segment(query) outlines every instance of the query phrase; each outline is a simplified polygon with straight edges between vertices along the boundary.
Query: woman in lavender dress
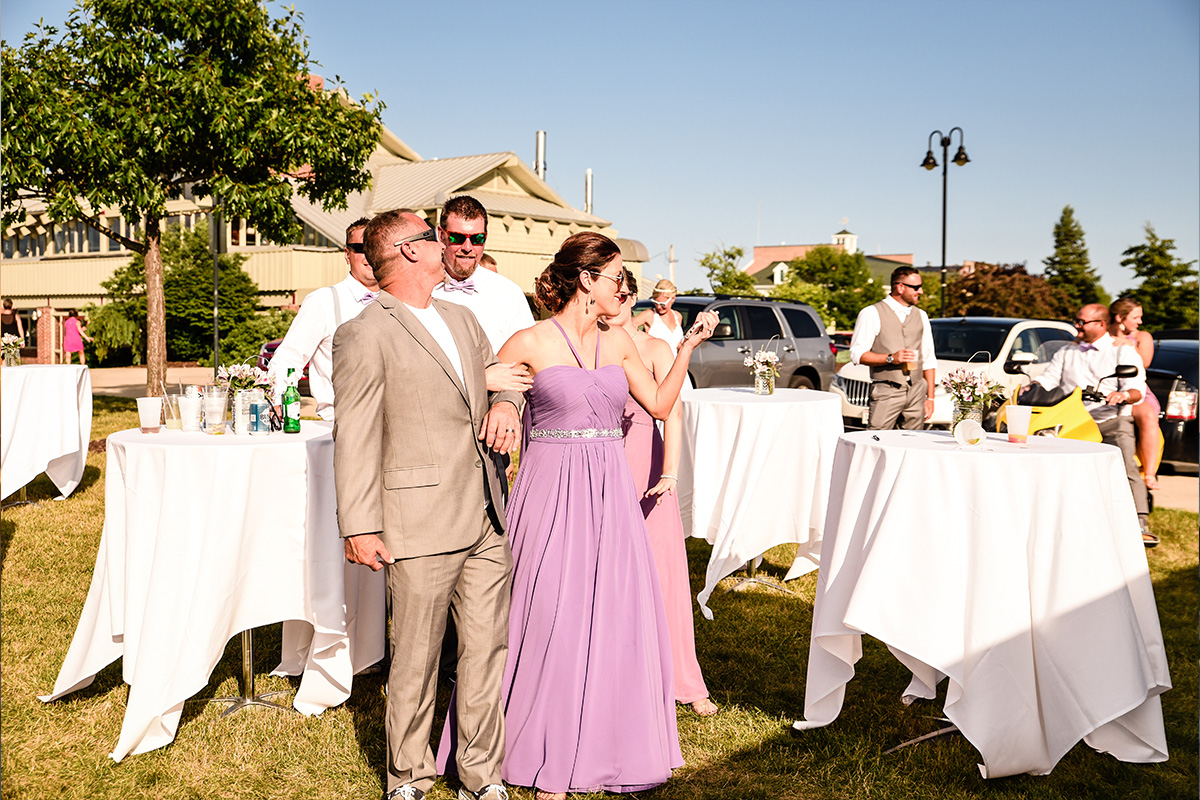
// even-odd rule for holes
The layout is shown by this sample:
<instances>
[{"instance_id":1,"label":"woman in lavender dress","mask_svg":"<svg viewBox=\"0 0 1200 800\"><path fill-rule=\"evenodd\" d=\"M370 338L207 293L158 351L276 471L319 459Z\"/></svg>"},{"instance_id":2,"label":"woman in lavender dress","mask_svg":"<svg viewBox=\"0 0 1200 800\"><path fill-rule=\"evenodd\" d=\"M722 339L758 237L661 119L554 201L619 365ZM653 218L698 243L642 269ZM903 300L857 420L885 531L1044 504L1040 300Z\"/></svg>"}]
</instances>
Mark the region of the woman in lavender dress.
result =
<instances>
[{"instance_id":1,"label":"woman in lavender dress","mask_svg":"<svg viewBox=\"0 0 1200 800\"><path fill-rule=\"evenodd\" d=\"M502 775L511 784L536 787L539 800L561 798L569 791L631 792L662 784L682 762L676 727L670 641L647 532L622 443L621 416L630 393L657 418L666 418L677 398L691 352L715 327L716 315L701 315L695 331L683 343L674 366L658 385L647 371L630 336L620 328L599 329L597 320L620 311L623 264L617 244L600 234L586 231L569 237L536 284L537 299L554 316L514 335L500 351L501 360L526 364L535 377L527 396L521 463L507 512L514 562L508 658L503 685L506 725L506 751Z\"/></svg>"}]
</instances>

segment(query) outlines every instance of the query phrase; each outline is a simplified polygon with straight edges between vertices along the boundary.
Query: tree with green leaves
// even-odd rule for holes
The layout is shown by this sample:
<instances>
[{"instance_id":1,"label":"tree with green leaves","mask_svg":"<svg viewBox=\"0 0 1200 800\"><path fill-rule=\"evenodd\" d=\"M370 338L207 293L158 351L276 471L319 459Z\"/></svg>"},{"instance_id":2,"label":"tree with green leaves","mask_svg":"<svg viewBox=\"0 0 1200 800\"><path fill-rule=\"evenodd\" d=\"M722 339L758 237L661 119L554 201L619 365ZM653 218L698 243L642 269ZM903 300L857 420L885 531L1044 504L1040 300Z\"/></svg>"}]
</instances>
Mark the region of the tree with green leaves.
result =
<instances>
[{"instance_id":1,"label":"tree with green leaves","mask_svg":"<svg viewBox=\"0 0 1200 800\"><path fill-rule=\"evenodd\" d=\"M744 249L737 247L731 247L707 253L700 259L699 266L705 271L714 293L736 296L759 296L752 277L738 266L744 255Z\"/></svg>"},{"instance_id":2,"label":"tree with green leaves","mask_svg":"<svg viewBox=\"0 0 1200 800\"><path fill-rule=\"evenodd\" d=\"M1082 228L1075 218L1073 206L1065 205L1060 218L1054 227L1054 253L1043 261L1046 268L1044 276L1048 284L1063 291L1076 309L1084 305L1094 303L1109 305L1112 299L1101 285L1099 277L1091 265Z\"/></svg>"},{"instance_id":3,"label":"tree with green leaves","mask_svg":"<svg viewBox=\"0 0 1200 800\"><path fill-rule=\"evenodd\" d=\"M172 225L165 230L161 239L161 256L164 272L165 320L167 355L170 360L187 361L211 360L212 328L213 263L207 223L199 222L191 231ZM135 255L127 264L117 268L109 278L101 282L110 300L90 318L90 324L100 322L95 347L102 360L110 350L130 349L137 364L144 358L144 341L140 336L129 337L130 330L140 331L147 317L147 300L145 288L146 262L143 256ZM240 325L255 315L258 304L258 287L242 267L247 257L240 254L222 254L219 258L219 301L221 342Z\"/></svg>"},{"instance_id":4,"label":"tree with green leaves","mask_svg":"<svg viewBox=\"0 0 1200 800\"><path fill-rule=\"evenodd\" d=\"M294 193L330 207L345 208L349 193L366 188L371 177L364 164L378 141L381 106L368 94L361 105L349 102L342 90L326 91L308 79L310 53L294 7L276 19L259 0L209 0L203 3L181 3L170 0L80 0L61 31L49 26L27 34L21 47L2 46L5 110L0 173L10 204L3 215L6 226L23 220L25 199L42 198L53 221L79 219L143 257L145 263L147 392L156 394L165 375L166 338L161 241L167 202L185 196L219 198L219 213L226 219L241 217L272 242L293 242L302 230L290 204ZM103 211L116 206L137 231L128 237L108 226Z\"/></svg>"},{"instance_id":5,"label":"tree with green leaves","mask_svg":"<svg viewBox=\"0 0 1200 800\"><path fill-rule=\"evenodd\" d=\"M884 297L888 288L875 281L863 253L852 253L822 245L811 249L802 257L790 261L788 265L787 283L798 282L824 287L827 293L827 310L838 330L852 329L858 314L862 308L878 301Z\"/></svg>"},{"instance_id":6,"label":"tree with green leaves","mask_svg":"<svg viewBox=\"0 0 1200 800\"><path fill-rule=\"evenodd\" d=\"M1043 276L1029 274L1024 263L997 265L977 262L972 272L946 285L946 308L948 316L1014 317L1058 320L1072 318L1077 308L1063 290L1050 285Z\"/></svg>"},{"instance_id":7,"label":"tree with green leaves","mask_svg":"<svg viewBox=\"0 0 1200 800\"><path fill-rule=\"evenodd\" d=\"M1121 265L1132 269L1141 282L1128 296L1140 304L1143 310L1143 326L1149 331L1182 328L1196 328L1198 323L1198 286L1196 261L1185 262L1172 255L1175 246L1174 239L1160 239L1148 221L1145 226L1146 242L1126 249Z\"/></svg>"},{"instance_id":8,"label":"tree with green leaves","mask_svg":"<svg viewBox=\"0 0 1200 800\"><path fill-rule=\"evenodd\" d=\"M825 287L793 279L774 287L768 295L773 298L789 302L806 304L813 308L821 318L823 324L827 327L834 323L834 319L828 308L829 298L829 292Z\"/></svg>"}]
</instances>

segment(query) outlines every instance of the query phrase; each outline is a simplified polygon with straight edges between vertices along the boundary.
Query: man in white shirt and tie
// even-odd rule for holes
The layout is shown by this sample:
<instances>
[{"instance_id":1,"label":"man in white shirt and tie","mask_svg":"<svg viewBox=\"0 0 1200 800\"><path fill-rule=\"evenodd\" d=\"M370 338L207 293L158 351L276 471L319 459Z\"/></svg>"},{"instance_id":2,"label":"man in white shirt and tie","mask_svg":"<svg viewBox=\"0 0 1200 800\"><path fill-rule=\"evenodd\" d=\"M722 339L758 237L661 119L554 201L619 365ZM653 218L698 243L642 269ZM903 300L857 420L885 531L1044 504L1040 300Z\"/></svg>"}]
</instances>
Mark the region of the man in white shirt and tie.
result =
<instances>
[{"instance_id":1,"label":"man in white shirt and tie","mask_svg":"<svg viewBox=\"0 0 1200 800\"><path fill-rule=\"evenodd\" d=\"M1079 387L1095 387L1106 396L1103 402L1085 401L1084 405L1098 426L1104 442L1118 447L1122 453L1145 545L1150 548L1158 543L1158 538L1150 532L1147 520L1149 514L1147 491L1134 459L1134 429L1132 419L1132 406L1142 402L1147 390L1142 360L1134 347L1121 345L1108 334L1109 311L1103 304L1088 304L1080 309L1073 323L1079 332L1076 341L1059 349L1044 372L1032 380L1047 389L1060 388L1068 393ZM1129 365L1137 368L1137 376L1130 378L1111 378L1118 365Z\"/></svg>"},{"instance_id":2,"label":"man in white shirt and tie","mask_svg":"<svg viewBox=\"0 0 1200 800\"><path fill-rule=\"evenodd\" d=\"M332 381L332 345L334 332L341 323L358 316L365 307L374 300L379 290L375 276L363 252L363 232L369 220L361 217L347 226L344 256L349 270L347 276L339 283L313 291L304 300L285 337L276 350L270 362L269 373L274 379L275 392L274 403L278 409L288 369L293 367L299 373L308 364L310 393L316 402L318 416L327 421L334 420L334 393Z\"/></svg>"},{"instance_id":3,"label":"man in white shirt and tie","mask_svg":"<svg viewBox=\"0 0 1200 800\"><path fill-rule=\"evenodd\" d=\"M438 232L445 249L443 257L444 281L433 292L433 297L466 307L473 312L496 353L515 332L532 326L535 321L524 293L516 283L496 272L478 268L487 237L487 212L480 202L468 195L460 195L449 200L443 207Z\"/></svg>"}]
</instances>

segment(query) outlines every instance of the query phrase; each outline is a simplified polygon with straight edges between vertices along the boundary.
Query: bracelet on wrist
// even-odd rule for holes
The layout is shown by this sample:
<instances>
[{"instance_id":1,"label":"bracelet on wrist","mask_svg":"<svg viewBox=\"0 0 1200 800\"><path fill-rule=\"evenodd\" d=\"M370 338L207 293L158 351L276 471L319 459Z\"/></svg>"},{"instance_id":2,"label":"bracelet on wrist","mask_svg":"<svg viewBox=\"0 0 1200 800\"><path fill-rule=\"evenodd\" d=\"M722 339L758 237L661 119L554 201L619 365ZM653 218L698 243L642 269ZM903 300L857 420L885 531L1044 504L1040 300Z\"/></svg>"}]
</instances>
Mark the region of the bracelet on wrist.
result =
<instances>
[{"instance_id":1,"label":"bracelet on wrist","mask_svg":"<svg viewBox=\"0 0 1200 800\"><path fill-rule=\"evenodd\" d=\"M672 479L678 481L678 477L676 475L668 474L661 474L659 479L663 479L667 478Z\"/></svg>"}]
</instances>

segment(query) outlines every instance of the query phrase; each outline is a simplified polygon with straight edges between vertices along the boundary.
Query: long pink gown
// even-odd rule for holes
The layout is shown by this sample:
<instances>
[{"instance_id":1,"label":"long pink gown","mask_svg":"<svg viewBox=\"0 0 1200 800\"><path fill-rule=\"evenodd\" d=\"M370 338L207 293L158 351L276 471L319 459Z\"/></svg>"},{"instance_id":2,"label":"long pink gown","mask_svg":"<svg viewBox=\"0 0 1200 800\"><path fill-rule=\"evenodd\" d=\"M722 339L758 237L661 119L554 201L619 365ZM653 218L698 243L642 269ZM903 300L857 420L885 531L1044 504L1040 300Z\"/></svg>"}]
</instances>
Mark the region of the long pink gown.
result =
<instances>
[{"instance_id":1,"label":"long pink gown","mask_svg":"<svg viewBox=\"0 0 1200 800\"><path fill-rule=\"evenodd\" d=\"M673 492L664 496L660 505L654 498L642 498L640 504L645 520L665 608L671 646L676 699L678 703L690 704L709 696L695 652L692 598L685 545L677 494ZM658 482L662 474L664 442L652 418L631 396L627 402L622 418L622 427L625 433L625 451L639 497Z\"/></svg>"}]
</instances>

